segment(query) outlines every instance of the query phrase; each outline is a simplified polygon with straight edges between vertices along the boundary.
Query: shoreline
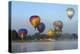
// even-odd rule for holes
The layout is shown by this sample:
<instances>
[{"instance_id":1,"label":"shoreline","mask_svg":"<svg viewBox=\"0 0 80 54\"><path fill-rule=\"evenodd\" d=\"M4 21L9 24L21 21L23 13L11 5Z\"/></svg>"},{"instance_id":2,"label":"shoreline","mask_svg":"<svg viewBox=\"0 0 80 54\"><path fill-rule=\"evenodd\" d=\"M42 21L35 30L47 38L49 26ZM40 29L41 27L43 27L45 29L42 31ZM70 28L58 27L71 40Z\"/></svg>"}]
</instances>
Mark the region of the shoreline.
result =
<instances>
[{"instance_id":1,"label":"shoreline","mask_svg":"<svg viewBox=\"0 0 80 54\"><path fill-rule=\"evenodd\" d=\"M69 39L65 40L30 40L26 41L28 40L25 40L21 41L23 40L12 41L12 43L27 43L38 42L58 42L56 41L62 42L67 41L65 42L70 41L77 41L78 43L78 39L73 40Z\"/></svg>"}]
</instances>

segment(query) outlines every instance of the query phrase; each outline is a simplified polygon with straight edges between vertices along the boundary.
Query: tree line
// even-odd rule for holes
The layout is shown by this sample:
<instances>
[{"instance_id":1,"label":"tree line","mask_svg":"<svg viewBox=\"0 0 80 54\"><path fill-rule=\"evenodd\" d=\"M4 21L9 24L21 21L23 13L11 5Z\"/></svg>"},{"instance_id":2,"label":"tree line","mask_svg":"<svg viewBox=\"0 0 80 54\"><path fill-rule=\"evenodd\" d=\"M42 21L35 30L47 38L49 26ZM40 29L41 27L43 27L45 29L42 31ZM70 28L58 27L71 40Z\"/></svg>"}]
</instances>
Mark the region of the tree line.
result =
<instances>
[{"instance_id":1,"label":"tree line","mask_svg":"<svg viewBox=\"0 0 80 54\"><path fill-rule=\"evenodd\" d=\"M32 35L28 35L24 36L23 40L38 40L43 39L47 39L51 38L52 39L57 39L55 40L60 39L77 39L78 37L78 35L76 34L70 34L72 35L67 34L61 35L57 35L50 37L49 38L47 34L34 33L36 34ZM12 40L14 41L15 40L22 40L16 31L17 30L10 30L9 31L11 34L10 33L11 39Z\"/></svg>"}]
</instances>

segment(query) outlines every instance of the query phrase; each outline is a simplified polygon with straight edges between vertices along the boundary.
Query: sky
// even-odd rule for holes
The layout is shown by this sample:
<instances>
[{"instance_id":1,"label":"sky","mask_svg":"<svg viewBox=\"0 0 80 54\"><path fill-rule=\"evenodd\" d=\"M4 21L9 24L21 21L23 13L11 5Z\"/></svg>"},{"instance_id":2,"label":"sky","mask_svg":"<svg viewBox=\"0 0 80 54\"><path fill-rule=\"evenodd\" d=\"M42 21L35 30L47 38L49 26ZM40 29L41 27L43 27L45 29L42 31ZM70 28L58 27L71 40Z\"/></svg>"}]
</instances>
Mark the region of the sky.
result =
<instances>
[{"instance_id":1,"label":"sky","mask_svg":"<svg viewBox=\"0 0 80 54\"><path fill-rule=\"evenodd\" d=\"M77 5L62 4L47 3L37 3L33 2L35 3L31 2L24 2L20 1L22 2L18 1L13 1L12 4L12 9L11 14L12 12L11 19L11 23L12 31L14 29L18 32L19 29L22 28L26 28L28 30L28 34L33 34L39 31L36 29L36 31L29 21L30 17L31 16L36 15L40 16L41 22L43 22L44 23L46 27L43 33L46 33L47 34L48 29L53 29L54 30L53 22L56 21L60 20L61 21L63 22L63 30L62 28L64 34L65 33L78 33L78 9ZM75 11L73 18L70 20L66 13L66 10L69 8L73 8Z\"/></svg>"}]
</instances>

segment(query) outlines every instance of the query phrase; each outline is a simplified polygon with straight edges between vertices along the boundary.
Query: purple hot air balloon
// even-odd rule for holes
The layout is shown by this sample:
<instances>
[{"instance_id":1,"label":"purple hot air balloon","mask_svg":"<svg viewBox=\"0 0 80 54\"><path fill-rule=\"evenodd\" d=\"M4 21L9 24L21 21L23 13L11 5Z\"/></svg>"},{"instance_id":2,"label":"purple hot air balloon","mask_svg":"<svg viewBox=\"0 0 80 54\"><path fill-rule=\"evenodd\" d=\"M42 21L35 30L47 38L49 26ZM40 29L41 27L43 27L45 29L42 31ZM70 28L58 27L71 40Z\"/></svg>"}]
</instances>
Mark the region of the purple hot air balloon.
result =
<instances>
[{"instance_id":1,"label":"purple hot air balloon","mask_svg":"<svg viewBox=\"0 0 80 54\"><path fill-rule=\"evenodd\" d=\"M22 28L20 29L19 29L18 33L21 38L23 39L23 37L27 35L28 31L26 29Z\"/></svg>"},{"instance_id":2,"label":"purple hot air balloon","mask_svg":"<svg viewBox=\"0 0 80 54\"><path fill-rule=\"evenodd\" d=\"M40 33L44 31L45 29L45 24L44 23L40 23L37 27L37 29Z\"/></svg>"}]
</instances>

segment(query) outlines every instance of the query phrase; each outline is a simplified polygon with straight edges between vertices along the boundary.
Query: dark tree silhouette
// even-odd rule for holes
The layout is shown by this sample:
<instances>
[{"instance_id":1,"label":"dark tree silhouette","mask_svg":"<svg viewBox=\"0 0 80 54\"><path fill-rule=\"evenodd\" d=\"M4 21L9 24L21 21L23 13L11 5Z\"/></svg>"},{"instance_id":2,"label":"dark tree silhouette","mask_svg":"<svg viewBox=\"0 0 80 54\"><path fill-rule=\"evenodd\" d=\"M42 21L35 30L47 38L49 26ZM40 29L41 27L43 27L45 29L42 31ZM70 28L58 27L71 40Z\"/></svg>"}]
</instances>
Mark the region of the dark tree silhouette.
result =
<instances>
[{"instance_id":1,"label":"dark tree silhouette","mask_svg":"<svg viewBox=\"0 0 80 54\"><path fill-rule=\"evenodd\" d=\"M11 40L19 40L20 38L17 33L16 30L12 30L11 33Z\"/></svg>"}]
</instances>

